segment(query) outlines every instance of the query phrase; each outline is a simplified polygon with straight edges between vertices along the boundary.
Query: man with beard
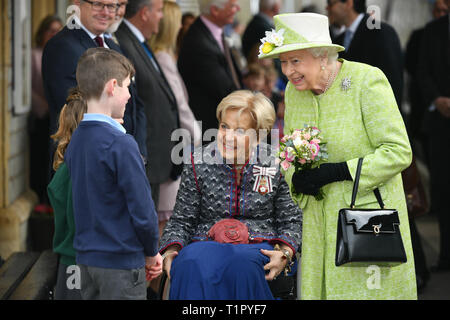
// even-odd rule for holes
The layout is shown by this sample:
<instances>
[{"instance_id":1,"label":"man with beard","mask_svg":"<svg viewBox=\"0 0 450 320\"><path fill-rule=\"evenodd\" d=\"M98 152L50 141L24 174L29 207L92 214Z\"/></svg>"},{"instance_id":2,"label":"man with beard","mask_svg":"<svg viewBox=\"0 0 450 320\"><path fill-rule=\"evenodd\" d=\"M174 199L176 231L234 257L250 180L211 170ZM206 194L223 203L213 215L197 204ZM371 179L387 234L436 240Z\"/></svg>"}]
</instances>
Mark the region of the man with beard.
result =
<instances>
[{"instance_id":1,"label":"man with beard","mask_svg":"<svg viewBox=\"0 0 450 320\"><path fill-rule=\"evenodd\" d=\"M123 22L126 11L126 8L128 4L128 0L121 0L119 1L118 2L118 7L116 15L115 20L107 30L106 32L106 36L108 37L110 36L118 45L118 41L115 35L115 33L118 29L122 22Z\"/></svg>"}]
</instances>

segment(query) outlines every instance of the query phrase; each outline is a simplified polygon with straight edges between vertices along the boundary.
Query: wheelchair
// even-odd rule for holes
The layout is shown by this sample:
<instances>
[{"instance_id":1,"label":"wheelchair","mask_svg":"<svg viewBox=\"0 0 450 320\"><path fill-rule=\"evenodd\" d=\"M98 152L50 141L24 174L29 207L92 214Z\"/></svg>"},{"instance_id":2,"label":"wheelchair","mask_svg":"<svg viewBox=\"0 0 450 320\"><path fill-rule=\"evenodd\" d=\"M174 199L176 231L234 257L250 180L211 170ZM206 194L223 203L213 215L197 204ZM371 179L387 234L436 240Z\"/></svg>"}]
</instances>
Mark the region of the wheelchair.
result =
<instances>
[{"instance_id":1,"label":"wheelchair","mask_svg":"<svg viewBox=\"0 0 450 320\"><path fill-rule=\"evenodd\" d=\"M294 265L292 268L292 273L286 276L283 271L275 280L267 282L271 291L273 295L276 300L300 300L300 280L301 282L300 273L300 255L297 251ZM157 300L169 300L170 282L167 275L165 271L163 271L160 283L157 294Z\"/></svg>"}]
</instances>

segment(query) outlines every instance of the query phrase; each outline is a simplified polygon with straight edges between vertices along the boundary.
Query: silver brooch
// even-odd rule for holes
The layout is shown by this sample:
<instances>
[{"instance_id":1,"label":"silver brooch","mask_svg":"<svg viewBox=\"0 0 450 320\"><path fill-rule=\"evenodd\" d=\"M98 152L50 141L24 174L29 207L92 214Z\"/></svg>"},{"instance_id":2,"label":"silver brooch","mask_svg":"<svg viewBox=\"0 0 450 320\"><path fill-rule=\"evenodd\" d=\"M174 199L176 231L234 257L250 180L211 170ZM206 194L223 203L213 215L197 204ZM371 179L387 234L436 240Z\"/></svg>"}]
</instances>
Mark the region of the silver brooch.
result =
<instances>
[{"instance_id":1,"label":"silver brooch","mask_svg":"<svg viewBox=\"0 0 450 320\"><path fill-rule=\"evenodd\" d=\"M349 90L351 86L351 78L347 77L343 79L341 85L341 89L345 91Z\"/></svg>"}]
</instances>

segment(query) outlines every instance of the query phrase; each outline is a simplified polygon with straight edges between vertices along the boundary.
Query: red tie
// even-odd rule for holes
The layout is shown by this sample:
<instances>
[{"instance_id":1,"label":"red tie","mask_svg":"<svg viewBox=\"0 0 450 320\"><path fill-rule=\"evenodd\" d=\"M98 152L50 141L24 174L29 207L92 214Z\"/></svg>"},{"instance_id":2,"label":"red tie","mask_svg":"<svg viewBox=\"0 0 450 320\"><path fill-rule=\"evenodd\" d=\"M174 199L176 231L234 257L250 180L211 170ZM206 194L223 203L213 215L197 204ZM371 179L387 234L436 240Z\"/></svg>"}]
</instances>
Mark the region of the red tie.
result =
<instances>
[{"instance_id":1,"label":"red tie","mask_svg":"<svg viewBox=\"0 0 450 320\"><path fill-rule=\"evenodd\" d=\"M104 47L104 42L102 37L98 36L95 38L94 39L96 43L97 43L98 47Z\"/></svg>"}]
</instances>

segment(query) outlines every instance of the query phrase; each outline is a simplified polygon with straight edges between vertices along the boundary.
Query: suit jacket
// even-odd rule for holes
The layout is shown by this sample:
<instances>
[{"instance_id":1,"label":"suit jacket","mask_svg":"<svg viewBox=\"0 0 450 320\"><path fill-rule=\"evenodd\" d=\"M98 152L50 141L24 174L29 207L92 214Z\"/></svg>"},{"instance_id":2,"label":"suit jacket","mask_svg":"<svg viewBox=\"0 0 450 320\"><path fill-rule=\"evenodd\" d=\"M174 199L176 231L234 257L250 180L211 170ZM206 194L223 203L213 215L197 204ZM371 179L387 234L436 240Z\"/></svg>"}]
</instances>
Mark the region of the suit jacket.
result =
<instances>
[{"instance_id":1,"label":"suit jacket","mask_svg":"<svg viewBox=\"0 0 450 320\"><path fill-rule=\"evenodd\" d=\"M242 37L242 50L245 56L248 57L249 53L255 45L261 45L260 39L264 37L266 31L271 31L271 29L275 28L274 25L269 23L265 17L260 14L256 14L252 19L247 26L244 33Z\"/></svg>"},{"instance_id":2,"label":"suit jacket","mask_svg":"<svg viewBox=\"0 0 450 320\"><path fill-rule=\"evenodd\" d=\"M193 24L192 24L184 38L182 43L178 61L178 69L186 85L190 99L189 104L196 118L202 122L202 128L203 132L211 128L217 129L218 125L216 115L216 109L221 100L230 93L237 89L234 83L231 72L224 54L219 45L209 30L199 17ZM239 78L241 78L239 70L235 62L234 64L235 68Z\"/></svg>"},{"instance_id":3,"label":"suit jacket","mask_svg":"<svg viewBox=\"0 0 450 320\"><path fill-rule=\"evenodd\" d=\"M83 29L69 29L66 27L49 41L44 49L42 61L42 72L45 92L47 100L49 104L50 118L50 134L57 132L59 114L66 102L69 90L77 86L76 75L76 70L79 59L87 49L97 47L97 45ZM134 83L130 87L131 97L126 107L124 119L124 126L128 133L134 136L137 142L142 155L147 156L145 129L146 124L142 106L137 96L137 92ZM109 48L123 54L119 46L115 44L112 40L105 38L105 42Z\"/></svg>"},{"instance_id":4,"label":"suit jacket","mask_svg":"<svg viewBox=\"0 0 450 320\"><path fill-rule=\"evenodd\" d=\"M420 61L420 47L425 29L424 27L413 31L408 41L405 53L405 69L409 76L407 87L408 95L411 109L408 122L407 123L408 134L412 137L418 137L424 132L422 127L424 114L428 106L424 103L420 86L417 79L418 65Z\"/></svg>"},{"instance_id":5,"label":"suit jacket","mask_svg":"<svg viewBox=\"0 0 450 320\"><path fill-rule=\"evenodd\" d=\"M437 97L441 96L450 97L450 46L449 23L449 14L427 24L424 33L422 37L420 55L417 74L419 82L426 105L429 106Z\"/></svg>"},{"instance_id":6,"label":"suit jacket","mask_svg":"<svg viewBox=\"0 0 450 320\"><path fill-rule=\"evenodd\" d=\"M171 152L176 143L171 141L171 133L179 127L178 110L176 99L160 67L161 73L156 70L143 46L124 22L115 33L122 49L132 62L136 69L136 82L138 94L144 104L144 108L147 120L147 140L148 160L147 173L150 183L155 184L159 184L168 180L171 175L173 167L171 160Z\"/></svg>"},{"instance_id":7,"label":"suit jacket","mask_svg":"<svg viewBox=\"0 0 450 320\"><path fill-rule=\"evenodd\" d=\"M347 60L365 63L380 68L385 74L393 90L398 106L401 107L403 84L403 54L398 36L394 29L388 24L381 22L381 29L369 29L367 26L368 14L366 14L360 23L355 33L347 51L342 51L339 57ZM343 46L345 32L336 38L335 43Z\"/></svg>"},{"instance_id":8,"label":"suit jacket","mask_svg":"<svg viewBox=\"0 0 450 320\"><path fill-rule=\"evenodd\" d=\"M175 95L176 100L177 100L180 123L180 128L188 130L191 136L191 142L197 145L201 143L201 129L190 108L188 102L188 95L186 87L178 70L175 58L167 52L163 51L158 51L155 55L159 65L163 71L171 88Z\"/></svg>"}]
</instances>

